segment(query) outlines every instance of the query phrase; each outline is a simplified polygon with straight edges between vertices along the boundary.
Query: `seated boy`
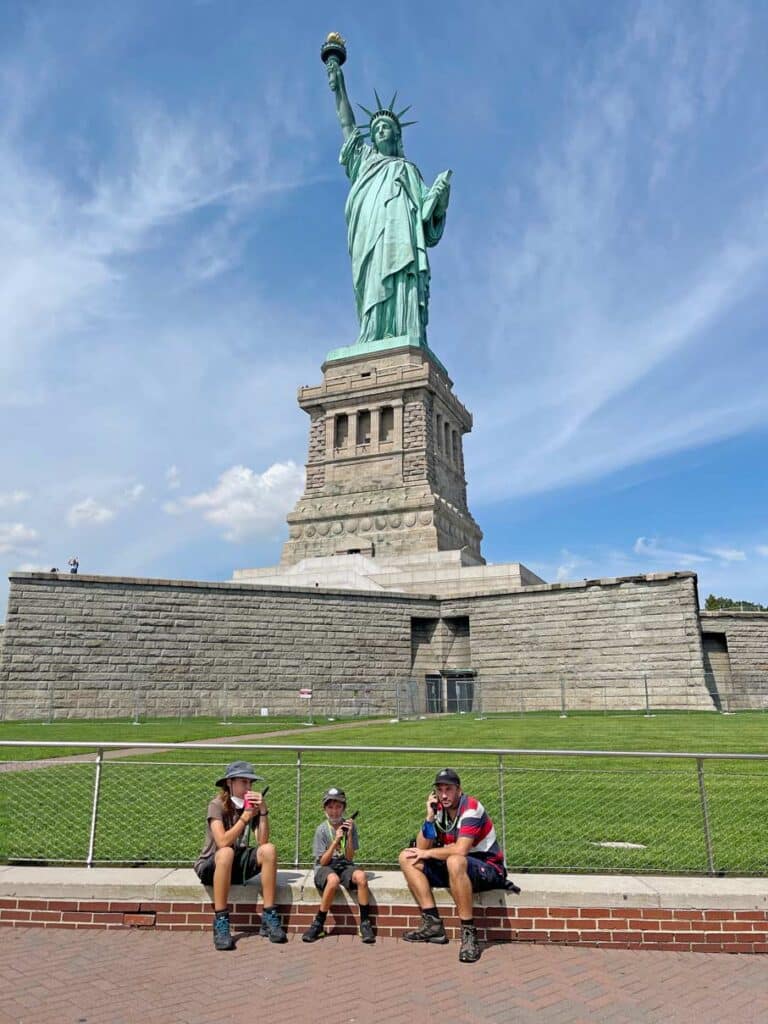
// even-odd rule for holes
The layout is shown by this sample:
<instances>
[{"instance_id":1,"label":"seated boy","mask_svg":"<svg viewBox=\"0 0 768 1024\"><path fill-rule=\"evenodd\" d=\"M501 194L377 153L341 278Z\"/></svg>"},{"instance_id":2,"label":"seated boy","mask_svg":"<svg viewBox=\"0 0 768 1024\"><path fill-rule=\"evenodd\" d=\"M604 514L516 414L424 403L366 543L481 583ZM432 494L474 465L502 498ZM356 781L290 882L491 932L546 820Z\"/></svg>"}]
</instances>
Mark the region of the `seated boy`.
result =
<instances>
[{"instance_id":1,"label":"seated boy","mask_svg":"<svg viewBox=\"0 0 768 1024\"><path fill-rule=\"evenodd\" d=\"M363 943L375 943L375 936L370 918L369 891L366 872L354 865L353 859L358 846L358 833L353 818L344 820L346 797L343 790L330 787L323 796L323 808L327 819L316 830L313 842L313 856L315 864L314 880L321 897L320 908L306 933L301 938L306 942L313 942L325 936L325 921L339 885L344 886L348 891L357 890L360 909L360 923L359 932Z\"/></svg>"}]
</instances>

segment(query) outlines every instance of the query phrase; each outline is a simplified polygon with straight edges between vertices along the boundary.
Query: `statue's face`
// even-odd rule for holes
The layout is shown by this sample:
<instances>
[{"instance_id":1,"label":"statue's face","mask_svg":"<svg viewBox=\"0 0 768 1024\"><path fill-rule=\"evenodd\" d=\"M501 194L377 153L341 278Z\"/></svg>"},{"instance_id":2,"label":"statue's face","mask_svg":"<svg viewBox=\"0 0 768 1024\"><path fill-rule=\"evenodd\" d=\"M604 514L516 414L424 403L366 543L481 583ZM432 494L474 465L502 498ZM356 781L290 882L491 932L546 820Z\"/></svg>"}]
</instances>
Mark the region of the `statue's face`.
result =
<instances>
[{"instance_id":1,"label":"statue's face","mask_svg":"<svg viewBox=\"0 0 768 1024\"><path fill-rule=\"evenodd\" d=\"M396 125L387 117L381 117L375 121L372 132L372 139L377 151L386 155L395 156L398 151L398 133Z\"/></svg>"}]
</instances>

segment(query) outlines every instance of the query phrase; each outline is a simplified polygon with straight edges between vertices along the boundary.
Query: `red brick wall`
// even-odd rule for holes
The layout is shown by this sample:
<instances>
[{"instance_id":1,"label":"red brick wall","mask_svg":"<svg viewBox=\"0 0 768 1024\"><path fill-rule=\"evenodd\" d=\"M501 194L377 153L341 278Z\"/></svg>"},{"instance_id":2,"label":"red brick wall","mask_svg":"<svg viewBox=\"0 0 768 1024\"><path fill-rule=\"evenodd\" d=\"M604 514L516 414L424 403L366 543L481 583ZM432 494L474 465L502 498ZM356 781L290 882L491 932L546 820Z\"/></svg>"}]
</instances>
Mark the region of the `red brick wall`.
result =
<instances>
[{"instance_id":1,"label":"red brick wall","mask_svg":"<svg viewBox=\"0 0 768 1024\"><path fill-rule=\"evenodd\" d=\"M496 942L518 941L622 948L735 953L768 953L768 911L634 909L630 908L485 908L474 909L481 939ZM146 902L0 898L0 925L81 928L151 927L165 929L201 930L211 928L212 911L209 905L192 902ZM378 935L396 937L419 924L420 918L414 905L381 905L374 909L374 918ZM302 933L313 919L315 908L310 905L279 907L288 932ZM231 920L235 929L255 929L262 917L255 904L238 904L232 909ZM332 929L347 933L357 931L357 914L346 908L331 912L328 923ZM459 922L455 915L442 914L450 937L457 938Z\"/></svg>"}]
</instances>

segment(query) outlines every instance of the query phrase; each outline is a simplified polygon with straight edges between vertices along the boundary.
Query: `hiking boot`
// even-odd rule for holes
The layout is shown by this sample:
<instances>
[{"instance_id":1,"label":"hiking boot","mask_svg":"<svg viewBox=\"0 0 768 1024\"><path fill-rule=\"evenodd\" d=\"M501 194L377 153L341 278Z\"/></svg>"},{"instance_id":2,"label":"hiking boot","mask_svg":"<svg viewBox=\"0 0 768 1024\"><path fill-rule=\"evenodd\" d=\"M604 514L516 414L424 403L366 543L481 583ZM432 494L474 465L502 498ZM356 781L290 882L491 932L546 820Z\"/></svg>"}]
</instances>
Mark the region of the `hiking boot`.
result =
<instances>
[{"instance_id":1,"label":"hiking boot","mask_svg":"<svg viewBox=\"0 0 768 1024\"><path fill-rule=\"evenodd\" d=\"M310 943L327 936L324 927L324 923L322 923L316 918L314 918L307 931L302 936L302 941Z\"/></svg>"},{"instance_id":2,"label":"hiking boot","mask_svg":"<svg viewBox=\"0 0 768 1024\"><path fill-rule=\"evenodd\" d=\"M426 942L438 944L447 944L448 940L442 920L426 915L422 915L422 924L417 930L405 933L403 939L410 942Z\"/></svg>"},{"instance_id":3,"label":"hiking boot","mask_svg":"<svg viewBox=\"0 0 768 1024\"><path fill-rule=\"evenodd\" d=\"M223 951L234 950L236 946L230 931L230 923L228 915L217 915L214 920L213 932L214 946L216 950Z\"/></svg>"},{"instance_id":4,"label":"hiking boot","mask_svg":"<svg viewBox=\"0 0 768 1024\"><path fill-rule=\"evenodd\" d=\"M360 921L359 932L360 936L363 943L370 944L375 943L375 933L371 922L368 918Z\"/></svg>"},{"instance_id":5,"label":"hiking boot","mask_svg":"<svg viewBox=\"0 0 768 1024\"><path fill-rule=\"evenodd\" d=\"M461 942L459 956L459 961L463 963L472 963L480 959L481 951L478 940L476 928L472 926L462 926L461 931Z\"/></svg>"},{"instance_id":6,"label":"hiking boot","mask_svg":"<svg viewBox=\"0 0 768 1024\"><path fill-rule=\"evenodd\" d=\"M279 915L275 909L265 910L263 910L262 919L260 929L259 936L268 937L272 943L283 943L287 941L287 937L281 923Z\"/></svg>"}]
</instances>

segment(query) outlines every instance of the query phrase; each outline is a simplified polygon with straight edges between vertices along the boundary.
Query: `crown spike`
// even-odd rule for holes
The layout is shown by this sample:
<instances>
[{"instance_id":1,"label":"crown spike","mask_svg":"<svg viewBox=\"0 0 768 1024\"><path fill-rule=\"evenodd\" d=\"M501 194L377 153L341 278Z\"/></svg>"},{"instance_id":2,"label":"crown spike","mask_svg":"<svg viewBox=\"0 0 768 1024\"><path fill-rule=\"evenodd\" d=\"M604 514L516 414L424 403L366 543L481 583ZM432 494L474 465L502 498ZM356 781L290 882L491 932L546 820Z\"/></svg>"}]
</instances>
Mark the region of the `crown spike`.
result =
<instances>
[{"instance_id":1,"label":"crown spike","mask_svg":"<svg viewBox=\"0 0 768 1024\"><path fill-rule=\"evenodd\" d=\"M418 121L410 121L406 122L400 122L400 127L403 128L409 126L415 125L419 123Z\"/></svg>"},{"instance_id":2,"label":"crown spike","mask_svg":"<svg viewBox=\"0 0 768 1024\"><path fill-rule=\"evenodd\" d=\"M370 110L366 107L359 103L357 104L364 113L370 118L374 117L374 112Z\"/></svg>"},{"instance_id":3,"label":"crown spike","mask_svg":"<svg viewBox=\"0 0 768 1024\"><path fill-rule=\"evenodd\" d=\"M388 110L395 111L395 105L397 98L397 89L394 93L389 105L388 106Z\"/></svg>"},{"instance_id":4,"label":"crown spike","mask_svg":"<svg viewBox=\"0 0 768 1024\"><path fill-rule=\"evenodd\" d=\"M374 89L374 93L375 97L378 107L379 110L381 110L383 106L382 102L376 89Z\"/></svg>"},{"instance_id":5,"label":"crown spike","mask_svg":"<svg viewBox=\"0 0 768 1024\"><path fill-rule=\"evenodd\" d=\"M399 112L397 114L398 119L401 117L411 109L412 105L413 104L410 104L404 108ZM393 103L392 109L394 109L394 105Z\"/></svg>"}]
</instances>

